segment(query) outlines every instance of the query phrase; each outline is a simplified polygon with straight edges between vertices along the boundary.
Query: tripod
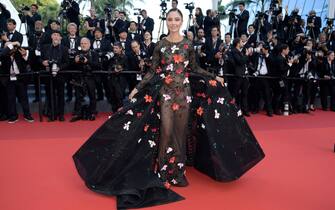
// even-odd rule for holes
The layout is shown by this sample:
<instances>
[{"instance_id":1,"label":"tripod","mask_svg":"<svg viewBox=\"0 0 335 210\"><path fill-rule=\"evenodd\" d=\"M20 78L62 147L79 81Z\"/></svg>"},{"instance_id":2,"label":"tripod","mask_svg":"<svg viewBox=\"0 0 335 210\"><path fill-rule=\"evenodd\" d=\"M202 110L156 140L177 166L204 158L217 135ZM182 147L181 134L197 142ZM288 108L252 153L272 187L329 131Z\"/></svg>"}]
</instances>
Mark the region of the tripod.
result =
<instances>
[{"instance_id":1,"label":"tripod","mask_svg":"<svg viewBox=\"0 0 335 210\"><path fill-rule=\"evenodd\" d=\"M159 16L160 20L160 21L158 33L158 38L159 38L161 34L164 34L164 29L166 18L166 10L162 10L162 13L160 17ZM162 33L161 32L162 30Z\"/></svg>"},{"instance_id":2,"label":"tripod","mask_svg":"<svg viewBox=\"0 0 335 210\"><path fill-rule=\"evenodd\" d=\"M193 17L192 10L188 10L190 11L189 17L188 15L187 29L188 30L189 30L191 26L191 22L193 19ZM194 24L192 30L194 36L195 38L196 34L195 26Z\"/></svg>"}]
</instances>

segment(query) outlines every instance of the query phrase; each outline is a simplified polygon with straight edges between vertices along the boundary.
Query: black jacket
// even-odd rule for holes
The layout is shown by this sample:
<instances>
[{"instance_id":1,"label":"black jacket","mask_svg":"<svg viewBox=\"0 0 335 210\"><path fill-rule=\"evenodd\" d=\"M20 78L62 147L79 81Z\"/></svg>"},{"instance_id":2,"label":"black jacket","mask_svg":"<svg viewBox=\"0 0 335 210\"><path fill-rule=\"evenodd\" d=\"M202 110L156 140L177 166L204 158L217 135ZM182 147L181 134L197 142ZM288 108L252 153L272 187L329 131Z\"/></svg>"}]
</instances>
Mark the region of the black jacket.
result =
<instances>
[{"instance_id":1,"label":"black jacket","mask_svg":"<svg viewBox=\"0 0 335 210\"><path fill-rule=\"evenodd\" d=\"M148 17L145 19L143 19L141 23L144 27L143 26L142 31L148 31L152 32L154 29L154 20L152 18Z\"/></svg>"},{"instance_id":2,"label":"black jacket","mask_svg":"<svg viewBox=\"0 0 335 210\"><path fill-rule=\"evenodd\" d=\"M233 73L237 76L242 76L246 75L246 66L248 62L248 58L245 54L244 56L241 51L236 48L233 48L231 51L232 60L233 64L233 69L234 69Z\"/></svg>"},{"instance_id":3,"label":"black jacket","mask_svg":"<svg viewBox=\"0 0 335 210\"><path fill-rule=\"evenodd\" d=\"M287 77L291 69L291 68L288 64L286 58L285 59L282 55L278 55L275 59L274 64L274 71L271 71L272 76L276 76L280 77L285 78Z\"/></svg>"},{"instance_id":4,"label":"black jacket","mask_svg":"<svg viewBox=\"0 0 335 210\"><path fill-rule=\"evenodd\" d=\"M242 34L247 34L247 29L249 18L249 12L246 10L244 10L241 14L237 15L238 21L236 31L239 38L241 35Z\"/></svg>"},{"instance_id":5,"label":"black jacket","mask_svg":"<svg viewBox=\"0 0 335 210\"><path fill-rule=\"evenodd\" d=\"M68 64L68 50L65 46L61 45L61 44L55 47L51 44L49 44L44 46L41 52L41 55L40 62L42 62L45 60L47 60L52 61L52 60L56 61L57 65L59 66L60 70L63 70L67 68Z\"/></svg>"}]
</instances>

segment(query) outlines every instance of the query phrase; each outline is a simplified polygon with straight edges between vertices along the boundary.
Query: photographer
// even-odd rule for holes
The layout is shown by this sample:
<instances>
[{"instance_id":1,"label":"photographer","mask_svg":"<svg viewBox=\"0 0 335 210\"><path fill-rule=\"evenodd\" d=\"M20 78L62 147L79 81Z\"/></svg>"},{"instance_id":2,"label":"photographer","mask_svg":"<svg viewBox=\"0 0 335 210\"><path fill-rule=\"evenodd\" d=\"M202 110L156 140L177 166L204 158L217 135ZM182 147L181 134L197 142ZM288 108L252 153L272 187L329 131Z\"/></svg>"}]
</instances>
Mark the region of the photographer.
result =
<instances>
[{"instance_id":1,"label":"photographer","mask_svg":"<svg viewBox=\"0 0 335 210\"><path fill-rule=\"evenodd\" d=\"M4 4L0 3L0 32L6 31L7 28L6 23L7 25L7 20L11 18L11 13L6 8Z\"/></svg>"},{"instance_id":2,"label":"photographer","mask_svg":"<svg viewBox=\"0 0 335 210\"><path fill-rule=\"evenodd\" d=\"M87 30L86 35L86 37L90 39L91 41L94 37L94 32L97 27L99 27L100 23L100 22L96 15L95 9L91 8L89 11L90 13L90 17L85 18L84 27L85 30Z\"/></svg>"},{"instance_id":3,"label":"photographer","mask_svg":"<svg viewBox=\"0 0 335 210\"><path fill-rule=\"evenodd\" d=\"M33 34L34 32L35 26L35 22L41 20L41 16L38 12L38 5L36 4L31 4L31 8L27 10L23 10L23 15L26 17L24 17L27 23L28 29L27 34ZM25 20L22 18L21 16L21 20Z\"/></svg>"},{"instance_id":4,"label":"photographer","mask_svg":"<svg viewBox=\"0 0 335 210\"><path fill-rule=\"evenodd\" d=\"M142 75L146 74L145 73L146 59L147 54L144 51L140 49L140 45L138 41L134 40L131 43L132 52L127 56L128 60L128 69L131 71L136 71L139 73L135 74L129 74L125 76L128 82L128 86L129 90L133 90L137 84L138 82L142 80Z\"/></svg>"},{"instance_id":5,"label":"photographer","mask_svg":"<svg viewBox=\"0 0 335 210\"><path fill-rule=\"evenodd\" d=\"M215 68L219 66L218 60L222 58L222 52L220 52L219 48L223 41L221 40L218 27L217 26L213 26L211 30L211 37L206 38L205 47L206 61L206 65L209 67Z\"/></svg>"},{"instance_id":6,"label":"photographer","mask_svg":"<svg viewBox=\"0 0 335 210\"><path fill-rule=\"evenodd\" d=\"M43 22L39 20L35 22L34 33L30 33L29 36L28 42L29 50L29 63L31 67L31 68L34 72L38 72L43 69L43 65L40 63L40 59L42 47L45 43L46 39L45 37L45 33L43 31ZM37 102L40 100L38 95L39 91L38 79L38 75L35 75L34 78L35 98L33 102Z\"/></svg>"},{"instance_id":7,"label":"photographer","mask_svg":"<svg viewBox=\"0 0 335 210\"><path fill-rule=\"evenodd\" d=\"M75 23L78 27L80 26L80 22L79 18L80 12L79 4L74 0L63 0L63 2L61 4L62 9L66 11L66 18L67 18L69 23Z\"/></svg>"},{"instance_id":8,"label":"photographer","mask_svg":"<svg viewBox=\"0 0 335 210\"><path fill-rule=\"evenodd\" d=\"M286 78L290 75L290 71L293 64L294 59L288 57L290 50L288 45L284 44L282 44L280 48L279 55L274 58L274 67L272 72L271 70L271 76L278 77L281 79L274 79L273 84L273 101L274 113L278 115L282 115L282 105L284 105L284 114L287 115L289 114L289 104L290 100L289 93L289 88L288 83Z\"/></svg>"},{"instance_id":9,"label":"photographer","mask_svg":"<svg viewBox=\"0 0 335 210\"><path fill-rule=\"evenodd\" d=\"M285 20L284 20L287 27L287 39L288 43L292 41L296 36L296 34L300 33L302 32L300 26L301 21L301 17L302 16L298 15L299 11L299 9L294 9L291 13L291 15L288 15L288 6L286 6L285 11L286 11Z\"/></svg>"},{"instance_id":10,"label":"photographer","mask_svg":"<svg viewBox=\"0 0 335 210\"><path fill-rule=\"evenodd\" d=\"M79 50L81 37L77 35L77 30L78 32L77 25L74 23L69 23L67 26L67 30L68 34L62 40L62 45L66 47L68 50L68 56L69 56L67 69L70 70L77 70L77 66L74 60L76 54L78 50ZM73 87L71 83L70 82L72 78L72 75L67 74L66 77L66 87L67 97L66 101L68 102L72 101L73 95Z\"/></svg>"},{"instance_id":11,"label":"photographer","mask_svg":"<svg viewBox=\"0 0 335 210\"><path fill-rule=\"evenodd\" d=\"M128 26L128 22L126 20L126 16L125 12L121 11L120 12L116 11L115 10L116 18L113 24L111 25L113 25L113 29L115 33L116 39L119 38L119 34L122 33L120 32L126 30L127 32Z\"/></svg>"},{"instance_id":12,"label":"photographer","mask_svg":"<svg viewBox=\"0 0 335 210\"><path fill-rule=\"evenodd\" d=\"M1 57L1 67L0 74L9 74L9 77L1 81L3 86L4 84L7 91L7 95L8 119L8 123L14 123L18 121L18 114L16 108L16 97L21 104L24 115L24 119L29 122L33 122L34 120L30 113L28 100L27 89L27 84L24 78L19 75L27 72L27 60L30 52L20 47L20 43L17 41L13 41L11 42L7 39L3 49L2 49L0 57Z\"/></svg>"},{"instance_id":13,"label":"photographer","mask_svg":"<svg viewBox=\"0 0 335 210\"><path fill-rule=\"evenodd\" d=\"M136 22L134 21L130 21L129 25L128 34L129 37L131 41L134 40L139 41L137 42L141 42L142 38L140 34L138 32L138 27Z\"/></svg>"},{"instance_id":14,"label":"photographer","mask_svg":"<svg viewBox=\"0 0 335 210\"><path fill-rule=\"evenodd\" d=\"M112 26L113 19L112 14L112 10L111 6L107 4L105 8L104 9L104 18L101 18L99 22L99 26L104 34L106 39L113 43L115 38Z\"/></svg>"},{"instance_id":15,"label":"photographer","mask_svg":"<svg viewBox=\"0 0 335 210\"><path fill-rule=\"evenodd\" d=\"M320 81L320 88L321 100L322 108L324 111L328 110L329 106L328 105L328 97L330 94L330 107L331 111L335 111L335 55L333 51L329 51L328 50L326 59L324 62L324 67L321 74L321 77L325 79L327 81Z\"/></svg>"},{"instance_id":16,"label":"photographer","mask_svg":"<svg viewBox=\"0 0 335 210\"><path fill-rule=\"evenodd\" d=\"M68 61L68 50L65 46L61 45L62 36L60 31L53 31L51 34L52 43L44 46L41 52L41 62L45 69L50 75L50 79L46 82L46 95L47 99L48 113L49 121L53 121L57 119L60 121L64 121L64 97L65 75L59 75L59 72L67 69ZM51 88L51 83L52 81L53 88ZM52 111L51 107L55 107ZM52 101L57 103L52 104ZM50 97L53 95L53 98Z\"/></svg>"},{"instance_id":17,"label":"photographer","mask_svg":"<svg viewBox=\"0 0 335 210\"><path fill-rule=\"evenodd\" d=\"M98 57L97 64L98 62L98 69L95 70L106 70L110 59L112 56L108 53L112 51L110 41L103 37L103 34L101 29L100 28L96 28L94 32L94 38L91 42L91 50L95 52L95 53ZM98 101L103 100L104 97L103 88L105 89L107 99L108 98L110 98L110 92L107 85L107 81L104 76L96 76L97 99Z\"/></svg>"},{"instance_id":18,"label":"photographer","mask_svg":"<svg viewBox=\"0 0 335 210\"><path fill-rule=\"evenodd\" d=\"M313 10L309 12L309 15L307 19L307 27L306 29L308 30L307 35L311 38L315 40L318 38L320 31L322 23L321 22L321 18L317 16L316 17L316 12Z\"/></svg>"},{"instance_id":19,"label":"photographer","mask_svg":"<svg viewBox=\"0 0 335 210\"><path fill-rule=\"evenodd\" d=\"M142 33L145 31L150 31L150 33L152 33L154 29L154 20L147 15L147 11L143 9L142 11L141 9L141 14L143 18L141 22L141 27Z\"/></svg>"},{"instance_id":20,"label":"photographer","mask_svg":"<svg viewBox=\"0 0 335 210\"><path fill-rule=\"evenodd\" d=\"M8 40L6 40L12 42L16 42L16 41L20 43L20 45L22 44L23 40L23 35L17 31L16 30L16 21L13 19L8 19L7 22L7 31L8 31L6 35L7 35Z\"/></svg>"},{"instance_id":21,"label":"photographer","mask_svg":"<svg viewBox=\"0 0 335 210\"><path fill-rule=\"evenodd\" d=\"M303 53L298 60L299 60L295 66L295 68L294 66L295 71L292 76L296 78L300 78L305 80L295 80L294 83L294 88L293 93L292 104L294 112L298 113L299 112L308 113L309 111L309 101L311 97L311 87L315 81L313 71L314 71L313 66L314 62L313 61L312 52L313 54L312 49L306 47ZM302 104L299 103L299 100L300 92L302 92Z\"/></svg>"},{"instance_id":22,"label":"photographer","mask_svg":"<svg viewBox=\"0 0 335 210\"><path fill-rule=\"evenodd\" d=\"M251 49L246 49L246 53L244 54L242 53L243 45L242 41L240 38L236 38L233 42L233 48L230 55L233 63L233 69L235 77L232 80L233 85L232 94L233 98L236 100L237 104L241 109L244 116L250 116L248 108L247 96L248 96L249 81L247 77L246 77L248 74L247 65L249 57L252 53Z\"/></svg>"},{"instance_id":23,"label":"photographer","mask_svg":"<svg viewBox=\"0 0 335 210\"><path fill-rule=\"evenodd\" d=\"M266 112L269 117L272 117L273 112L271 100L271 89L270 82L267 78L262 78L262 76L269 76L272 68L273 62L273 57L271 53L270 52L270 46L267 44L260 42L258 46L253 54L252 58L253 62L253 66L255 67L253 72L249 72L254 76L256 77L254 80L255 91L255 95L252 95L253 99L251 101L255 102L254 103L249 105L255 110L252 111L258 112L259 108L259 102L261 97L260 96L262 95L264 100Z\"/></svg>"},{"instance_id":24,"label":"photographer","mask_svg":"<svg viewBox=\"0 0 335 210\"><path fill-rule=\"evenodd\" d=\"M237 21L236 23L234 37L239 37L243 34L247 34L247 29L249 18L249 11L245 9L245 4L244 2L240 2L238 5L240 13L241 14L236 15L237 19Z\"/></svg>"},{"instance_id":25,"label":"photographer","mask_svg":"<svg viewBox=\"0 0 335 210\"><path fill-rule=\"evenodd\" d=\"M74 114L70 122L74 122L83 119L87 119L91 121L95 120L96 110L96 95L95 91L96 87L96 82L92 71L98 69L98 56L94 50L90 50L91 46L90 40L85 37L81 39L80 45L81 49L75 57L75 61L78 65L78 69L83 73L74 80L75 89L75 93L76 97L74 108ZM89 99L89 103L88 110L84 110L84 106L82 106L82 102L87 92Z\"/></svg>"},{"instance_id":26,"label":"photographer","mask_svg":"<svg viewBox=\"0 0 335 210\"><path fill-rule=\"evenodd\" d=\"M115 112L120 108L123 106L123 101L125 89L125 77L119 73L125 70L128 70L128 62L127 57L123 52L123 48L120 42L115 42L113 48L114 57L112 58L110 64L109 62L108 70L109 72L113 72L109 79L109 86L111 91L112 97L111 95L112 108L113 112Z\"/></svg>"}]
</instances>

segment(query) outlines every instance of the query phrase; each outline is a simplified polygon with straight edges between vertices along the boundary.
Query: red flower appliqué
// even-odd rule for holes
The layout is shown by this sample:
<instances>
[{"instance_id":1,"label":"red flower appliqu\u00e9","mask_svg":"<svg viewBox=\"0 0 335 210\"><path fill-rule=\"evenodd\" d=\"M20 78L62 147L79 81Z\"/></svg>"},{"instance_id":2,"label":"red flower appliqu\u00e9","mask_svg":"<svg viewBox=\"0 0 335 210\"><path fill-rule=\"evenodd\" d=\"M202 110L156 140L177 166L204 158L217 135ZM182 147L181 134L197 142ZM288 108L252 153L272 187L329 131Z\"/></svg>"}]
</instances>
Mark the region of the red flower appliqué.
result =
<instances>
[{"instance_id":1,"label":"red flower appliqu\u00e9","mask_svg":"<svg viewBox=\"0 0 335 210\"><path fill-rule=\"evenodd\" d=\"M169 84L173 82L173 77L172 79L171 75L167 75L165 78L165 83L168 84Z\"/></svg>"},{"instance_id":2,"label":"red flower appliqu\u00e9","mask_svg":"<svg viewBox=\"0 0 335 210\"><path fill-rule=\"evenodd\" d=\"M167 180L164 184L165 188L168 189L172 186L171 185Z\"/></svg>"},{"instance_id":3,"label":"red flower appliqu\u00e9","mask_svg":"<svg viewBox=\"0 0 335 210\"><path fill-rule=\"evenodd\" d=\"M162 70L161 67L157 67L156 69L156 73L159 74L163 71Z\"/></svg>"},{"instance_id":4,"label":"red flower appliqu\u00e9","mask_svg":"<svg viewBox=\"0 0 335 210\"><path fill-rule=\"evenodd\" d=\"M200 106L197 110L197 114L200 116L202 116L204 112L203 108L201 107Z\"/></svg>"},{"instance_id":5,"label":"red flower appliqu\u00e9","mask_svg":"<svg viewBox=\"0 0 335 210\"><path fill-rule=\"evenodd\" d=\"M147 123L144 127L144 131L147 132L149 128L149 125Z\"/></svg>"},{"instance_id":6,"label":"red flower appliqu\u00e9","mask_svg":"<svg viewBox=\"0 0 335 210\"><path fill-rule=\"evenodd\" d=\"M136 114L138 118L142 117L143 114L140 112L139 112Z\"/></svg>"},{"instance_id":7,"label":"red flower appliqu\u00e9","mask_svg":"<svg viewBox=\"0 0 335 210\"><path fill-rule=\"evenodd\" d=\"M207 99L208 105L212 104L212 102L211 98L209 98Z\"/></svg>"},{"instance_id":8,"label":"red flower appliqu\u00e9","mask_svg":"<svg viewBox=\"0 0 335 210\"><path fill-rule=\"evenodd\" d=\"M172 156L169 160L169 163L173 164L175 162L176 158L174 155L173 158Z\"/></svg>"},{"instance_id":9,"label":"red flower appliqu\u00e9","mask_svg":"<svg viewBox=\"0 0 335 210\"><path fill-rule=\"evenodd\" d=\"M177 54L173 55L174 62L178 64L179 63L183 62L184 59L183 56L180 55L180 54Z\"/></svg>"},{"instance_id":10,"label":"red flower appliqu\u00e9","mask_svg":"<svg viewBox=\"0 0 335 210\"><path fill-rule=\"evenodd\" d=\"M180 74L184 71L180 68L176 70L177 75L178 74Z\"/></svg>"},{"instance_id":11,"label":"red flower appliqu\u00e9","mask_svg":"<svg viewBox=\"0 0 335 210\"><path fill-rule=\"evenodd\" d=\"M217 81L215 80L209 80L209 84L214 87L217 87Z\"/></svg>"},{"instance_id":12,"label":"red flower appliqu\u00e9","mask_svg":"<svg viewBox=\"0 0 335 210\"><path fill-rule=\"evenodd\" d=\"M188 44L184 44L183 48L186 49L190 48L189 47L189 45Z\"/></svg>"},{"instance_id":13,"label":"red flower appliqu\u00e9","mask_svg":"<svg viewBox=\"0 0 335 210\"><path fill-rule=\"evenodd\" d=\"M164 58L161 60L161 64L164 64L162 65L166 64L166 62Z\"/></svg>"},{"instance_id":14,"label":"red flower appliqu\u00e9","mask_svg":"<svg viewBox=\"0 0 335 210\"><path fill-rule=\"evenodd\" d=\"M179 110L180 106L179 104L175 103L173 103L172 106L171 106L173 111L175 111Z\"/></svg>"},{"instance_id":15,"label":"red flower appliqu\u00e9","mask_svg":"<svg viewBox=\"0 0 335 210\"><path fill-rule=\"evenodd\" d=\"M144 95L146 96L144 98L146 103L151 103L152 101L152 97L148 95Z\"/></svg>"}]
</instances>

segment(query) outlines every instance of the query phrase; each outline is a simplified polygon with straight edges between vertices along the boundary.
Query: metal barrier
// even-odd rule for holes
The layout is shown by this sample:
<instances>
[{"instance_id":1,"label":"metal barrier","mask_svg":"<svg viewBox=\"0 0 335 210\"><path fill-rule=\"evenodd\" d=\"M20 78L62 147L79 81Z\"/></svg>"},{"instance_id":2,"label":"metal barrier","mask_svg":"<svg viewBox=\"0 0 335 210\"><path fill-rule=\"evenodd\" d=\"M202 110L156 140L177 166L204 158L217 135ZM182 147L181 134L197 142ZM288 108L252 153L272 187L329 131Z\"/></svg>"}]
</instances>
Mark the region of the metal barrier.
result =
<instances>
[{"instance_id":1,"label":"metal barrier","mask_svg":"<svg viewBox=\"0 0 335 210\"><path fill-rule=\"evenodd\" d=\"M53 98L54 100L53 89L53 82L51 72L45 71L41 71L35 72L33 71L31 72L22 73L15 75L19 77L36 76L37 76L38 85L39 89L38 96L40 98L38 107L39 111L39 119L42 123L43 119L43 104L41 98L41 77L49 77L50 79L50 95L51 113L51 117L54 118L54 103ZM90 73L98 75L99 74L105 74L109 75L118 74L137 74L140 72L136 71L120 71L122 72L106 71L99 70L95 71L91 71ZM248 78L269 79L282 79L281 77L267 76L255 76L251 75L241 76L237 76L233 74L224 74L221 76L226 77L241 77ZM60 71L56 74L83 74L83 72L78 70L62 70L64 71ZM302 80L307 81L309 80L305 78L289 77L284 78L287 80ZM319 79L314 79L312 80L323 81L327 80L329 79L321 78L317 78ZM0 77L8 77L11 75L7 74L0 74Z\"/></svg>"}]
</instances>

